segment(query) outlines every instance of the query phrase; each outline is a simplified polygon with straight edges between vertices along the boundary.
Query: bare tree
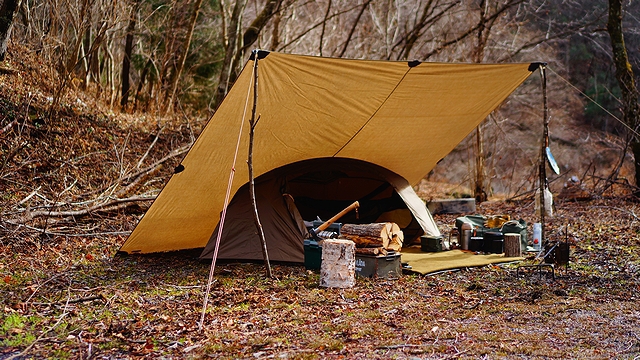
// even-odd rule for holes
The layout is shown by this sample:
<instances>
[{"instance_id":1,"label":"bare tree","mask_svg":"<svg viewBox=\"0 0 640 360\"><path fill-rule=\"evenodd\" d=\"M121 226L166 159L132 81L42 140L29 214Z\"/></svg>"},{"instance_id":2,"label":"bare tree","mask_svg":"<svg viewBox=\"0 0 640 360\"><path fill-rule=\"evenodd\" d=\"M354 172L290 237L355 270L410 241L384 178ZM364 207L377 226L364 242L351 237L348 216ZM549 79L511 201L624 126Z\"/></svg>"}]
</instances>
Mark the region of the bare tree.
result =
<instances>
[{"instance_id":1,"label":"bare tree","mask_svg":"<svg viewBox=\"0 0 640 360\"><path fill-rule=\"evenodd\" d=\"M225 56L223 61L216 93L215 92L214 109L218 106L226 94L231 85L232 69L233 60L242 44L238 44L239 40L239 34L241 33L242 17L246 3L246 0L237 0L234 6L233 11L229 20L226 33L227 43L225 47Z\"/></svg>"},{"instance_id":2,"label":"bare tree","mask_svg":"<svg viewBox=\"0 0 640 360\"><path fill-rule=\"evenodd\" d=\"M20 7L20 0L3 0L2 5L0 5L0 61L4 60L6 55L7 47L13 25L14 16L15 16L16 9Z\"/></svg>"},{"instance_id":3,"label":"bare tree","mask_svg":"<svg viewBox=\"0 0 640 360\"><path fill-rule=\"evenodd\" d=\"M134 33L137 19L140 0L134 0L128 26L127 25L125 47L122 65L121 78L121 99L120 104L123 110L127 107L130 91L130 73L131 59L133 48Z\"/></svg>"},{"instance_id":4,"label":"bare tree","mask_svg":"<svg viewBox=\"0 0 640 360\"><path fill-rule=\"evenodd\" d=\"M183 49L178 59L176 68L173 80L170 85L168 94L164 110L165 112L170 111L174 100L179 81L183 71L187 55L188 55L193 35L194 30L203 0L195 0L194 8L189 23L186 39L183 46Z\"/></svg>"},{"instance_id":5,"label":"bare tree","mask_svg":"<svg viewBox=\"0 0 640 360\"><path fill-rule=\"evenodd\" d=\"M246 5L246 0L237 0L230 18L227 33L228 42L226 48L225 55L214 101L214 107L217 107L224 97L228 90L239 74L240 61L245 57L247 51L258 39L262 31L270 20L277 14L282 3L282 0L268 0L264 6L244 32L242 32L242 24L243 12Z\"/></svg>"},{"instance_id":6,"label":"bare tree","mask_svg":"<svg viewBox=\"0 0 640 360\"><path fill-rule=\"evenodd\" d=\"M622 22L622 17L623 13L621 0L609 0L609 4L607 28L610 37L613 55L613 59L616 70L616 76L622 95L622 107L623 121L631 131L628 135L631 139L631 149L634 155L635 177L635 181L636 187L640 188L640 140L637 134L640 123L640 106L638 103L638 89L636 85L632 66L631 66L625 44Z\"/></svg>"}]
</instances>

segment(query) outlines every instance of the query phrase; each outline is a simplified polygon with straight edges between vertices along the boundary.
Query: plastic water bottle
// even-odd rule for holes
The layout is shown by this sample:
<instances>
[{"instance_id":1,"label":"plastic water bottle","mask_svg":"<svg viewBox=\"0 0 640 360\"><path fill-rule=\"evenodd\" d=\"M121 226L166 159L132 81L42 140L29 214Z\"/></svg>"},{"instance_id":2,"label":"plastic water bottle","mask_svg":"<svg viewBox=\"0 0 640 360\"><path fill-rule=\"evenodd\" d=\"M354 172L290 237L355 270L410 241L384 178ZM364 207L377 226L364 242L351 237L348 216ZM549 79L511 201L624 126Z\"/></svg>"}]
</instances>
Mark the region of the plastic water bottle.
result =
<instances>
[{"instance_id":1,"label":"plastic water bottle","mask_svg":"<svg viewBox=\"0 0 640 360\"><path fill-rule=\"evenodd\" d=\"M541 247L542 239L542 228L541 223L534 223L533 226L533 247L535 251L541 251L542 245Z\"/></svg>"}]
</instances>

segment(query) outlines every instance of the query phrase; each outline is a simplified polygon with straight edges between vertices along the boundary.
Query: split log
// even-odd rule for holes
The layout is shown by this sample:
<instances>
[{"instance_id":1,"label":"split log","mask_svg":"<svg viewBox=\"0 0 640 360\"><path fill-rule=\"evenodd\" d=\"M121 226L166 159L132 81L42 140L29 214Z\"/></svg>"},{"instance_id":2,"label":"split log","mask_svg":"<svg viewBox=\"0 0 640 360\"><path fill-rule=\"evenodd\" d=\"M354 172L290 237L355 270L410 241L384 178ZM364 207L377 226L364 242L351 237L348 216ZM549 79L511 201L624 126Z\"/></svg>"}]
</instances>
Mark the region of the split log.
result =
<instances>
[{"instance_id":1,"label":"split log","mask_svg":"<svg viewBox=\"0 0 640 360\"><path fill-rule=\"evenodd\" d=\"M357 248L376 247L381 247L386 250L400 251L404 240L404 236L402 231L396 223L387 222L385 223L357 224L344 224L340 230L340 237L354 242Z\"/></svg>"},{"instance_id":2,"label":"split log","mask_svg":"<svg viewBox=\"0 0 640 360\"><path fill-rule=\"evenodd\" d=\"M381 255L385 255L385 257L388 253L388 251L382 247L374 247L376 248L370 247L362 247L360 248L356 248L355 250L356 254L367 255L376 256Z\"/></svg>"},{"instance_id":3,"label":"split log","mask_svg":"<svg viewBox=\"0 0 640 360\"><path fill-rule=\"evenodd\" d=\"M520 257L522 252L521 245L521 235L514 233L508 233L504 235L504 257Z\"/></svg>"}]
</instances>

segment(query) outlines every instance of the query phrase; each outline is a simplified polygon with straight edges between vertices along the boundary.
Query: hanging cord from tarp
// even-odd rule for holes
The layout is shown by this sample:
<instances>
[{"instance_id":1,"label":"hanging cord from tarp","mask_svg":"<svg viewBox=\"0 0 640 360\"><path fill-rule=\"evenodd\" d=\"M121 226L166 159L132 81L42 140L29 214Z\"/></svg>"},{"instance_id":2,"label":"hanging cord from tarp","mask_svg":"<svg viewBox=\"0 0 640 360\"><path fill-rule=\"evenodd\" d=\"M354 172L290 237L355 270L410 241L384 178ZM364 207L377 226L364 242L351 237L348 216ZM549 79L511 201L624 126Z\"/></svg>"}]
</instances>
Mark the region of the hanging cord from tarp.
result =
<instances>
[{"instance_id":1,"label":"hanging cord from tarp","mask_svg":"<svg viewBox=\"0 0 640 360\"><path fill-rule=\"evenodd\" d=\"M199 326L199 330L202 330L212 283L221 237L223 231L227 209L229 202L231 190L235 173L235 167L237 160L241 140L248 107L249 97L253 83L253 75L252 80L249 82L242 120L239 131L232 165L230 172L226 193L223 208L221 215L212 260L203 305ZM251 70L255 72L255 67Z\"/></svg>"},{"instance_id":2,"label":"hanging cord from tarp","mask_svg":"<svg viewBox=\"0 0 640 360\"><path fill-rule=\"evenodd\" d=\"M640 137L640 133L635 130L600 104L594 99L585 93L559 74L552 69L548 67L547 68L567 84L578 92L613 118L621 124L638 137Z\"/></svg>"}]
</instances>

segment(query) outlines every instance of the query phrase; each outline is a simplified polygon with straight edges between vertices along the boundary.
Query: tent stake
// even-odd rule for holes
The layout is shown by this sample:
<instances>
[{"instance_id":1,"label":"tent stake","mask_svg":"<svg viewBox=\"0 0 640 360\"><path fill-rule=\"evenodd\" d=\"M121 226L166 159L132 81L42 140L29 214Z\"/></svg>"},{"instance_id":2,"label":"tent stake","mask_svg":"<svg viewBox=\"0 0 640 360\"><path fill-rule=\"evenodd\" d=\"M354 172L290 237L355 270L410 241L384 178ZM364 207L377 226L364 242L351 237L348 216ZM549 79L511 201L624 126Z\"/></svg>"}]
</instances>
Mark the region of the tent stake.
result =
<instances>
[{"instance_id":1,"label":"tent stake","mask_svg":"<svg viewBox=\"0 0 640 360\"><path fill-rule=\"evenodd\" d=\"M266 273L269 278L273 277L270 265L268 254L266 241L262 225L259 217L256 199L254 178L253 171L253 155L254 133L255 128L260 117L256 118L256 113L258 97L258 50L253 50L254 64L254 95L251 119L250 120L250 132L248 156L247 165L248 163L249 181L249 188L250 196L253 207L255 225L261 242L263 257L266 268Z\"/></svg>"}]
</instances>

